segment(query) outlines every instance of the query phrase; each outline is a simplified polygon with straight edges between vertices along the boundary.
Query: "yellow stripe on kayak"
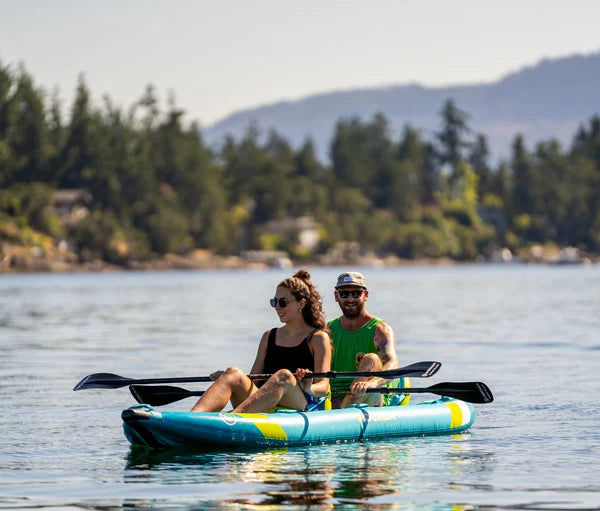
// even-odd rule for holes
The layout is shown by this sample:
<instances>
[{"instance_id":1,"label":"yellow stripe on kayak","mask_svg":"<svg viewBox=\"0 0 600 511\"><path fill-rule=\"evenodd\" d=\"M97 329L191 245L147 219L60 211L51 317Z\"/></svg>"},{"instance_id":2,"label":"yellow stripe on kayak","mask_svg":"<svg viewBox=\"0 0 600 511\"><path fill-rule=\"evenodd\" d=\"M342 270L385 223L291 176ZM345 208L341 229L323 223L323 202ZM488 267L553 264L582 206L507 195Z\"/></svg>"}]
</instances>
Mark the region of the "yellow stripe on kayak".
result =
<instances>
[{"instance_id":1,"label":"yellow stripe on kayak","mask_svg":"<svg viewBox=\"0 0 600 511\"><path fill-rule=\"evenodd\" d=\"M461 402L456 402L453 401L445 403L451 411L451 422L450 427L454 428L462 426L468 423L471 419L471 414L469 408Z\"/></svg>"},{"instance_id":2,"label":"yellow stripe on kayak","mask_svg":"<svg viewBox=\"0 0 600 511\"><path fill-rule=\"evenodd\" d=\"M445 404L447 405L451 412L451 423L449 427L454 428L458 427L462 425L462 411L460 407L454 402L449 402Z\"/></svg>"},{"instance_id":3,"label":"yellow stripe on kayak","mask_svg":"<svg viewBox=\"0 0 600 511\"><path fill-rule=\"evenodd\" d=\"M402 387L409 388L412 386L411 383L410 378L406 377L407 378L402 378ZM409 404L411 395L409 394L411 393L406 393L405 397L404 398L400 403L400 405L405 406Z\"/></svg>"},{"instance_id":4,"label":"yellow stripe on kayak","mask_svg":"<svg viewBox=\"0 0 600 511\"><path fill-rule=\"evenodd\" d=\"M244 418L255 419L253 423L260 431L266 439L279 440L288 440L287 434L279 424L270 420L266 415L255 413L240 413L239 415Z\"/></svg>"}]
</instances>

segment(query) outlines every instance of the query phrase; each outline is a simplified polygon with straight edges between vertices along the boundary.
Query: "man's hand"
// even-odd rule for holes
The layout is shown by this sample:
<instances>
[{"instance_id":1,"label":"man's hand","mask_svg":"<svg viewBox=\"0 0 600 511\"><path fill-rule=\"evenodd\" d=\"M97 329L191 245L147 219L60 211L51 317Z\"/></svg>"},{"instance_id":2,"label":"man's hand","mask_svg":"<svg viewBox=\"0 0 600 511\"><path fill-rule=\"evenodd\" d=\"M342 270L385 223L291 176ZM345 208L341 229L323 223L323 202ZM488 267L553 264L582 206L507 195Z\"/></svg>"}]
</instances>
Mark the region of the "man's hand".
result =
<instances>
[{"instance_id":1,"label":"man's hand","mask_svg":"<svg viewBox=\"0 0 600 511\"><path fill-rule=\"evenodd\" d=\"M366 390L372 388L376 388L378 384L378 379L367 379L369 380L356 381L350 386L351 394L355 397L363 397L367 394Z\"/></svg>"}]
</instances>

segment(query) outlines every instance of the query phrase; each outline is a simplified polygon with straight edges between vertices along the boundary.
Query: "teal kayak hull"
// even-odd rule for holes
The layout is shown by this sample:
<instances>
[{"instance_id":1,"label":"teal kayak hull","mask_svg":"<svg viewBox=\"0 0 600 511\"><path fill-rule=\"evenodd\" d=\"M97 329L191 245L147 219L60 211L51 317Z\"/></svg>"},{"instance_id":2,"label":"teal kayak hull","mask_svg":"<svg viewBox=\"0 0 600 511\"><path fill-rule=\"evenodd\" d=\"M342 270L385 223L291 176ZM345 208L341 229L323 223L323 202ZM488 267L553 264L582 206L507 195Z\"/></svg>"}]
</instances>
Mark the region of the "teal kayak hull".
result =
<instances>
[{"instance_id":1,"label":"teal kayak hull","mask_svg":"<svg viewBox=\"0 0 600 511\"><path fill-rule=\"evenodd\" d=\"M272 448L340 442L347 442L403 436L448 434L461 432L469 428L475 420L475 410L472 404L453 399L443 398L438 400L403 406L371 407L365 406L355 406L345 409L306 412L283 410L272 413L201 413L166 411L158 411L147 405L135 406L123 411L122 415L125 437L134 445L143 445L155 448L170 447L213 448Z\"/></svg>"}]
</instances>

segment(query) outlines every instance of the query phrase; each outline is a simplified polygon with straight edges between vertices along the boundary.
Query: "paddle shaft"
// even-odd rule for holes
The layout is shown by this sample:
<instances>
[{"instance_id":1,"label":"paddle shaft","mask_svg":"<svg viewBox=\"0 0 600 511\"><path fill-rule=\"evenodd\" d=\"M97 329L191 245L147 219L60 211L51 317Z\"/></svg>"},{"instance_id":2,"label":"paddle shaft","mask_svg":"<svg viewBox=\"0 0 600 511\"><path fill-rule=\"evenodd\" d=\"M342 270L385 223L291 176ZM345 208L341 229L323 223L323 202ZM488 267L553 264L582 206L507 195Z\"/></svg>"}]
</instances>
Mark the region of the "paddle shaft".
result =
<instances>
[{"instance_id":1,"label":"paddle shaft","mask_svg":"<svg viewBox=\"0 0 600 511\"><path fill-rule=\"evenodd\" d=\"M93 384L105 384L110 385L115 388L133 384L151 384L174 383L207 382L215 381L208 376L199 376L197 377L176 377L154 378L143 378L139 379L129 378L122 378L123 382L113 379L98 379L94 380ZM388 371L368 372L339 372L331 371L323 373L316 373L310 374L311 378L331 378L354 377L363 377L367 376L376 377L398 377L395 370ZM274 374L248 374L247 377L253 380L265 380L270 378Z\"/></svg>"},{"instance_id":2,"label":"paddle shaft","mask_svg":"<svg viewBox=\"0 0 600 511\"><path fill-rule=\"evenodd\" d=\"M478 403L488 403L493 401L492 393L484 383L478 382L444 382L425 388L415 388L411 387L393 388L383 387L367 389L366 393L379 393L383 394L396 393L430 393L460 399L467 402ZM130 390L137 402L158 406L169 404L193 396L201 396L206 391L190 391L182 388L171 386L155 386L131 385ZM348 393L351 389L339 389L334 392L341 392Z\"/></svg>"},{"instance_id":3,"label":"paddle shaft","mask_svg":"<svg viewBox=\"0 0 600 511\"><path fill-rule=\"evenodd\" d=\"M214 381L208 376L160 378L145 378L139 379L123 377L115 374L107 373L95 373L85 377L75 386L73 390L78 390L94 388L118 388L134 384L151 384L174 383L205 382L210 382ZM313 378L350 378L366 376L369 377L378 377L390 379L401 377L429 377L436 373L441 366L441 363L433 361L427 362L420 362L400 368L383 371L371 372L342 372L330 371L322 373L315 373L310 376ZM273 374L251 374L247 376L253 380L265 380L271 377Z\"/></svg>"}]
</instances>

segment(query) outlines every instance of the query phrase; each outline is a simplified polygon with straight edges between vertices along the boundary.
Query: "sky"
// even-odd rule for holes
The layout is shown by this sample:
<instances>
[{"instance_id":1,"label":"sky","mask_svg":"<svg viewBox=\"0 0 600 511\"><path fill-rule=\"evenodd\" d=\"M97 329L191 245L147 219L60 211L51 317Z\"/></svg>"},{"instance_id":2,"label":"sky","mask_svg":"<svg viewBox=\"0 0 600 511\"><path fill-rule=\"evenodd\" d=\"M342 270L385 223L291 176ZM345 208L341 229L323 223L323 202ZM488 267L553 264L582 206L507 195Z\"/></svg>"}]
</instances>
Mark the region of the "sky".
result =
<instances>
[{"instance_id":1,"label":"sky","mask_svg":"<svg viewBox=\"0 0 600 511\"><path fill-rule=\"evenodd\" d=\"M16 69L21 62L36 84L49 92L56 88L68 112L78 78L82 74L96 104L100 105L103 95L108 95L114 103L126 109L141 97L148 83L153 85L164 109L171 94L188 119L206 127L236 111L284 100L294 100L321 92L412 83L434 86L490 82L542 59L600 51L600 0L554 0L363 0L134 0L0 0L0 64Z\"/></svg>"}]
</instances>

